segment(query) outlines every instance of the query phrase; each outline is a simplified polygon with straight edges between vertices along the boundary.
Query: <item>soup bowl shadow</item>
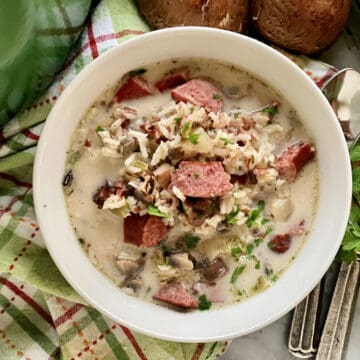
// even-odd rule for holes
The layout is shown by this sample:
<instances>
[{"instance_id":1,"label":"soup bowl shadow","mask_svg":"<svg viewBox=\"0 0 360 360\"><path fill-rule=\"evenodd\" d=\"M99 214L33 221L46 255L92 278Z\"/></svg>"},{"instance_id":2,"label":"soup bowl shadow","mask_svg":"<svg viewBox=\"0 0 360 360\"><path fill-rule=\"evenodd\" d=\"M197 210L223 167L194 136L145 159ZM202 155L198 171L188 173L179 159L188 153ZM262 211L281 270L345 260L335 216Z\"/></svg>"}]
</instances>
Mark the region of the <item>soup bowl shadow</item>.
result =
<instances>
[{"instance_id":1,"label":"soup bowl shadow","mask_svg":"<svg viewBox=\"0 0 360 360\"><path fill-rule=\"evenodd\" d=\"M202 342L234 338L254 331L276 320L297 305L315 286L324 274L337 253L346 227L351 200L351 170L347 147L339 124L328 102L314 83L299 67L275 50L256 40L234 33L216 29L193 27L183 27L155 31L135 38L115 47L98 58L82 70L59 97L46 122L38 146L34 170L34 198L37 217L48 250L54 261L68 282L87 302L112 319L144 334L173 341ZM70 223L62 187L67 150L70 144L71 135L90 106L99 96L130 70L173 58L203 58L228 63L248 72L271 87L286 99L296 111L316 145L319 168L319 203L311 231L302 249L292 264L272 287L240 303L213 310L181 313L127 295L92 265L79 243Z\"/></svg>"}]
</instances>

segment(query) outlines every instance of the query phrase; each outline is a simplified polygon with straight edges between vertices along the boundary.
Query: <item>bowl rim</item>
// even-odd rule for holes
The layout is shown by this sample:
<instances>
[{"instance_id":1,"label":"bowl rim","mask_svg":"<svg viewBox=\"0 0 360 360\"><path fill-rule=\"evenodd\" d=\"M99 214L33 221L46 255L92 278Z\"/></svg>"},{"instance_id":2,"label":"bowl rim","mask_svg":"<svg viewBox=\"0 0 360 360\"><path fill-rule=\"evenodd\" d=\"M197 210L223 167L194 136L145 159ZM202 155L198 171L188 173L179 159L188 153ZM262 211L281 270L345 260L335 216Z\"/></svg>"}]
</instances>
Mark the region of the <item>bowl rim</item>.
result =
<instances>
[{"instance_id":1,"label":"bowl rim","mask_svg":"<svg viewBox=\"0 0 360 360\"><path fill-rule=\"evenodd\" d=\"M215 35L237 39L242 42L266 52L272 55L275 61L282 63L285 68L302 74L303 81L313 90L313 94L318 97L319 103L327 111L328 121L336 123L335 127L336 135L339 139L339 150L345 161L343 165L343 174L346 187L343 191L344 200L342 208L349 213L351 202L351 168L346 143L336 117L327 101L319 89L310 78L305 75L300 68L278 51L255 39L250 38L243 35L224 30L192 26L164 29L150 32L126 41L107 51L82 69L65 89L53 107L46 121L38 144L34 167L33 178L34 204L40 227L48 250L53 260L60 271L73 288L87 301L105 315L143 334L167 340L189 342L203 342L224 340L252 332L273 322L285 314L298 304L316 285L329 267L336 254L347 225L347 216L344 215L337 230L336 246L332 246L317 275L310 280L301 294L287 303L282 309L267 315L266 319L243 330L235 330L232 325L224 334L205 335L199 335L190 337L185 334L169 335L166 328L161 331L150 329L146 326L132 323L131 319L124 319L116 315L105 306L94 299L88 292L84 285L75 280L73 275L62 259L58 255L59 244L57 244L49 238L50 233L49 226L45 221L45 214L47 209L42 206L44 198L42 187L43 182L42 175L46 171L42 166L43 159L47 157L47 138L52 130L52 125L56 120L61 112L61 108L77 87L86 80L89 75L106 59L124 51L129 47L143 45L148 41L174 35L189 35L194 33L209 36ZM202 321L214 317L206 314L217 313L220 318L230 306L207 312L195 312L192 321ZM158 313L157 306L137 299L137 305ZM268 290L255 296L261 298ZM176 317L176 321L181 321L181 315ZM242 304L237 305L230 305L232 309ZM139 305L139 302L148 305ZM274 284L271 288L278 285Z\"/></svg>"}]
</instances>

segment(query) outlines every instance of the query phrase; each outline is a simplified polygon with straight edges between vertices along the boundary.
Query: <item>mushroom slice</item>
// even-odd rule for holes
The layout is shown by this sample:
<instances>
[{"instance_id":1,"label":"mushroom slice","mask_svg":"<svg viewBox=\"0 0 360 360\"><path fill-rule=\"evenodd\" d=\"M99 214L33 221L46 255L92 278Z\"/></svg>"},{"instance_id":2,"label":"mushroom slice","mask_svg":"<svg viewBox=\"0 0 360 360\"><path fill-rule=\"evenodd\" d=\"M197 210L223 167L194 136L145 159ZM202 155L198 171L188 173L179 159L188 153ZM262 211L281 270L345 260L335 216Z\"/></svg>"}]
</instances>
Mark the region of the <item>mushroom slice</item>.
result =
<instances>
[{"instance_id":1,"label":"mushroom slice","mask_svg":"<svg viewBox=\"0 0 360 360\"><path fill-rule=\"evenodd\" d=\"M136 275L134 276L128 276L124 281L122 285L122 288L126 288L135 293L139 292L139 291L143 285L143 281L142 278Z\"/></svg>"},{"instance_id":2,"label":"mushroom slice","mask_svg":"<svg viewBox=\"0 0 360 360\"><path fill-rule=\"evenodd\" d=\"M222 259L220 258L215 258L214 260L209 263L208 264L204 269L204 277L207 281L212 282L226 275L228 271L228 269L226 265Z\"/></svg>"},{"instance_id":3,"label":"mushroom slice","mask_svg":"<svg viewBox=\"0 0 360 360\"><path fill-rule=\"evenodd\" d=\"M182 270L193 270L194 266L194 265L190 258L188 253L186 252L178 252L180 253L172 254L170 257L169 264L174 267L178 268Z\"/></svg>"},{"instance_id":4,"label":"mushroom slice","mask_svg":"<svg viewBox=\"0 0 360 360\"><path fill-rule=\"evenodd\" d=\"M116 266L118 267L122 274L126 275L130 275L135 273L140 269L144 262L144 260L141 254L124 252L121 252L115 259Z\"/></svg>"}]
</instances>

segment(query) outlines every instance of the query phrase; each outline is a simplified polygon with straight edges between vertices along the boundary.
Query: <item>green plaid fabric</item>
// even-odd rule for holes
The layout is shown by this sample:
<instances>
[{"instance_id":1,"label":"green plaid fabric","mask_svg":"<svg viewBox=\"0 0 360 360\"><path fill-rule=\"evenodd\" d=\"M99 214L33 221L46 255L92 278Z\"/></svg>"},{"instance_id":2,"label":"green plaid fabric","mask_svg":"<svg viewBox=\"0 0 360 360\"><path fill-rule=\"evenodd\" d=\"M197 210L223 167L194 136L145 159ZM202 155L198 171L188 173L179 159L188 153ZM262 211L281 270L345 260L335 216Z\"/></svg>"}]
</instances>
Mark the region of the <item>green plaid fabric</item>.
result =
<instances>
[{"instance_id":1,"label":"green plaid fabric","mask_svg":"<svg viewBox=\"0 0 360 360\"><path fill-rule=\"evenodd\" d=\"M77 46L72 51L64 64L61 72L54 80L51 86L34 104L15 116L1 128L0 137L2 144L0 148L0 360L25 359L37 360L46 359L112 359L171 360L211 360L221 355L227 348L227 342L219 342L204 344L185 344L168 342L137 334L105 317L89 306L85 302L67 283L57 269L43 245L40 230L37 224L33 206L31 178L36 146L44 122L52 106L63 90L82 68L98 56L117 44L149 30L139 15L132 0L102 0L89 18ZM46 35L48 41L57 41L60 26L68 28L77 28L84 18L84 12L78 8L85 9L90 3L85 1L58 0L58 14L51 19L52 25ZM296 57L286 54L310 75L314 81L320 85L335 72L334 68L320 62L313 61L305 57ZM66 35L66 41L74 41L77 35L75 29L69 32L62 30ZM68 14L69 22L64 22L63 9ZM78 16L77 20L70 16Z\"/></svg>"},{"instance_id":2,"label":"green plaid fabric","mask_svg":"<svg viewBox=\"0 0 360 360\"><path fill-rule=\"evenodd\" d=\"M54 74L59 71L69 53L70 49L78 39L90 8L92 0L38 0L34 1L20 0L3 0L0 9L4 16L15 18L17 11L24 23L17 24L20 30L21 39L15 39L14 51L10 59L0 65L0 126L5 123L20 109L31 104L50 84L53 80ZM0 42L0 46L6 55L8 46ZM0 23L2 18L0 13Z\"/></svg>"}]
</instances>

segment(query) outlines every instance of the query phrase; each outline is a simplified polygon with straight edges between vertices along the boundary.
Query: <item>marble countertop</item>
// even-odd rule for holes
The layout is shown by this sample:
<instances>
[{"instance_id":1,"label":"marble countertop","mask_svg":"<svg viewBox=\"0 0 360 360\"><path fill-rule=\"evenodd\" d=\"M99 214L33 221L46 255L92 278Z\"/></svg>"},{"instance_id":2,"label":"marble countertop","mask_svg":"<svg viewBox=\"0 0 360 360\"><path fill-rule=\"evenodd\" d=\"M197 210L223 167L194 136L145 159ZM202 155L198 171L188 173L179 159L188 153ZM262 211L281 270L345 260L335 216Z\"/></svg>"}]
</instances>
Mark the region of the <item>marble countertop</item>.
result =
<instances>
[{"instance_id":1,"label":"marble countertop","mask_svg":"<svg viewBox=\"0 0 360 360\"><path fill-rule=\"evenodd\" d=\"M228 350L220 360L291 360L296 359L288 351L287 345L291 319L291 314L288 314L276 322L269 326L251 334L235 339L230 346ZM323 61L335 65L340 69L346 67L353 67L355 70L360 71L360 13L352 13L345 32L331 48L319 57ZM360 360L360 298L359 296L354 317L345 360Z\"/></svg>"},{"instance_id":2,"label":"marble countertop","mask_svg":"<svg viewBox=\"0 0 360 360\"><path fill-rule=\"evenodd\" d=\"M288 352L287 347L288 335L290 327L291 315L289 314L269 326L251 334L237 339L232 342L228 351L220 360L291 360L296 359ZM355 314L353 321L352 328L347 351L346 360L358 360L360 356L360 299L359 297Z\"/></svg>"}]
</instances>

